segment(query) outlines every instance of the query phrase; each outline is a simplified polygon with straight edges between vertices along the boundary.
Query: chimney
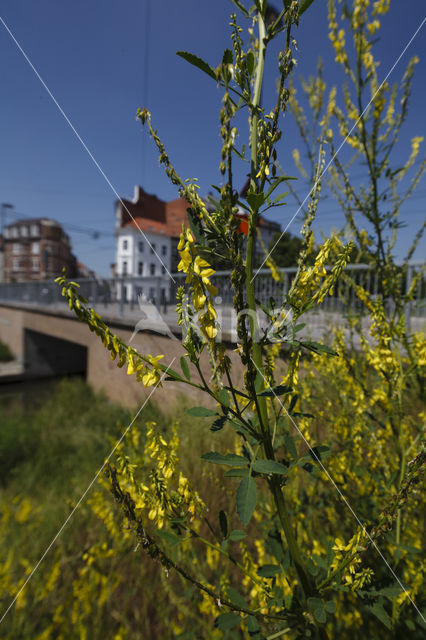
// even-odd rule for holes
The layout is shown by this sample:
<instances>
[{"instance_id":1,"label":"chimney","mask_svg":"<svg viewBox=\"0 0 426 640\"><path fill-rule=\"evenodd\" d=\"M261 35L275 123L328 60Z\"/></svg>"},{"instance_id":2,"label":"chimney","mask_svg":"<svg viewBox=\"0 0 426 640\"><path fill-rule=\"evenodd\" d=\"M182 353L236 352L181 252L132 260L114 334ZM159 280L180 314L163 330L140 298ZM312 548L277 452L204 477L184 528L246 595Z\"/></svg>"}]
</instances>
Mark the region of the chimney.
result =
<instances>
[{"instance_id":1,"label":"chimney","mask_svg":"<svg viewBox=\"0 0 426 640\"><path fill-rule=\"evenodd\" d=\"M134 192L133 203L137 203L141 200L143 192L143 188L138 185L135 185L134 188Z\"/></svg>"}]
</instances>

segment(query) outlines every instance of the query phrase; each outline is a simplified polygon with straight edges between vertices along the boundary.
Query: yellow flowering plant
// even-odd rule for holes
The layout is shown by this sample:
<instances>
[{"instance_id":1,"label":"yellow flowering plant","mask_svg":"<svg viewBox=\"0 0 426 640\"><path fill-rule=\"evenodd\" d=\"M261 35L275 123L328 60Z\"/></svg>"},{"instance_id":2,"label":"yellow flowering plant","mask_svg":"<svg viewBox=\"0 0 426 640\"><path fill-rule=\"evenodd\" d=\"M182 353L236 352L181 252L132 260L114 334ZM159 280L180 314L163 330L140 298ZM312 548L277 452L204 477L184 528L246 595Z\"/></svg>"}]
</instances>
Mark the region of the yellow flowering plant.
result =
<instances>
[{"instance_id":1,"label":"yellow flowering plant","mask_svg":"<svg viewBox=\"0 0 426 640\"><path fill-rule=\"evenodd\" d=\"M403 416L405 393L420 371L412 346L417 339L408 336L400 320L406 297L396 298L392 264L383 246L382 218L362 191L363 205L376 231L377 243L368 255L377 267L381 295L374 300L362 286L354 290L371 314L373 343L361 338L361 356L353 352L339 333L333 347L298 337L303 324L294 323L338 290L355 245L363 249L373 244L355 224L353 204L359 201L356 191L350 188L345 168L336 160L334 185L341 175L344 196L339 199L354 237L345 244L340 233L324 241L310 262L314 244L312 225L319 202L326 144L334 151L332 119L346 136L357 109L346 90L347 119L336 105L336 90L331 91L322 117L326 87L322 77L304 87L323 138L310 155L313 185L302 231L303 242L295 278L285 299L262 305L255 296L255 248L260 215L283 202L276 190L291 178L278 174L277 144L281 138L280 117L291 104L301 131L306 133L306 117L292 94L290 81L295 63L295 28L313 0L283 0L281 10L275 13L264 0L256 0L251 8L233 0L248 26L248 45L235 15L230 18L232 48L226 49L217 68L184 50L177 54L211 78L224 91L219 125L223 144L219 168L225 179L210 207L199 195L196 181L184 181L176 171L146 109L140 109L137 116L150 133L168 177L188 203L188 224L180 235L178 270L187 276L177 293L178 323L182 329L181 372L171 368L160 356L144 355L115 336L79 293L77 284L57 278L71 309L98 335L117 363L145 386L157 386L171 380L201 391L209 402L187 410L191 417L209 419L212 444L200 461L202 477L211 477L210 467L220 468L220 486L232 497L223 509L210 509L209 492L198 490L179 466L177 425L172 426L170 440L152 423L147 425L144 445L136 441L119 446L114 463L108 464L103 484L109 486L138 545L167 572L174 572L189 586L188 615L196 626L192 636L181 617L170 622L170 637L243 638L257 640L280 638L364 638L379 623L395 632L402 609L415 601L419 588L418 573L401 552L402 509L417 510L412 498L422 473L423 455L414 456L419 447L418 426ZM230 266L238 341L236 352L243 371L243 382L238 384L225 343L221 342L215 300L213 258ZM378 84L370 39L388 2L374 3L372 20L366 20L368 1L355 0L350 24L362 65L372 87ZM266 50L274 39L282 44L277 63L278 84L275 102L269 110L261 102ZM373 551L395 524L400 554L390 575L370 566ZM355 83L357 78L346 50L347 33L339 26L336 5L330 2L330 37L338 61ZM244 197L239 195L233 183L234 162L249 162L249 183ZM248 145L238 148L238 116L244 108L249 113ZM370 148L363 123L349 139L357 154ZM390 323L383 304L386 291L398 301L398 313ZM385 106L381 97L374 98L372 117L382 121ZM238 214L242 209L248 216L248 238L244 246ZM403 526L408 543L418 547L418 527ZM351 503L358 505L368 527L351 520ZM257 317L260 307L269 319L271 327L262 331ZM114 528L108 509L102 511L106 525ZM388 127L399 121L388 108ZM202 361L208 353L210 376ZM419 616L410 622L418 633ZM403 583L394 572L402 566ZM371 437L378 455L369 451ZM418 139L409 160L413 165ZM296 164L301 166L300 154L294 154ZM345 499L338 505L336 490ZM386 612L389 597L394 611ZM387 170L387 155L381 170Z\"/></svg>"},{"instance_id":2,"label":"yellow flowering plant","mask_svg":"<svg viewBox=\"0 0 426 640\"><path fill-rule=\"evenodd\" d=\"M403 165L396 145L406 116L416 58L410 59L399 88L396 83L391 89L386 81L379 86L374 46L382 15L389 10L390 2L353 1L352 6L329 0L329 35L338 63L343 68L342 109L335 101L340 97L335 86L328 93L318 66L318 77L302 82L302 91L309 101L309 115L294 91L289 105L297 123L299 132L308 148L319 144L318 139L329 147L331 159L325 179L347 220L340 237L351 238L354 243L351 259L366 264L374 277L361 280L343 272L335 294L346 308L350 309L350 297L358 301L359 315L345 318L351 338L349 341L341 330L335 332L333 346L340 358L326 360L313 356L313 367L303 380L303 396L309 411L316 411L318 427L325 418L329 423L329 444L342 453L330 460L330 473L351 498L351 505L370 500L368 520L373 512L380 513L382 500L400 494L410 461L417 461L425 426L422 408L424 405L424 331L411 332L410 307L424 290L424 269L419 265L413 274L410 261L422 237L425 225L422 223L402 264L395 262L395 246L400 228L400 207L416 188L425 170L425 160L420 160L408 183L408 174L416 162L422 138L416 135L411 142L411 152ZM417 515L410 515L410 509L394 509L395 527L384 543L384 554L393 573L400 569L403 583L386 591L392 606L378 600L373 612L399 638L408 628L415 638L422 635L423 615L412 606L422 568L415 565L422 537ZM334 564L351 570L342 573L347 589L355 590L366 603L374 589L365 587L374 579L386 585L386 566L380 557L371 560L368 575L362 573L357 581L355 565L347 565L348 558L360 562L350 543L336 542ZM294 152L296 166L314 183L313 156L308 154L308 168L301 166L300 152ZM339 132L354 151L341 162L337 137ZM327 384L330 399L321 411L316 400L323 384ZM364 166L364 182L359 185L351 179L354 167ZM353 622L359 633L374 634L366 620ZM315 105L310 100L315 87L318 89ZM416 406L417 417L409 417L411 406ZM411 514L421 512L421 500ZM340 411L332 409L337 401ZM350 51L346 41L354 44Z\"/></svg>"}]
</instances>

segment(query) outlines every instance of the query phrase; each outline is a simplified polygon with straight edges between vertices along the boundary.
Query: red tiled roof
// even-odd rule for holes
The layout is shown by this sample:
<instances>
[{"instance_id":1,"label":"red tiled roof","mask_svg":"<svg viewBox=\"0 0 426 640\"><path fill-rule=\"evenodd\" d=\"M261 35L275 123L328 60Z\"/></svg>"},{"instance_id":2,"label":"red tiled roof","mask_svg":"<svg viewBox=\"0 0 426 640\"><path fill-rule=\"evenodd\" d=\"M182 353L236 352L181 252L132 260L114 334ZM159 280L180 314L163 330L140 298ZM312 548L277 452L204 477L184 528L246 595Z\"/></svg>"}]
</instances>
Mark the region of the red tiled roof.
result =
<instances>
[{"instance_id":1,"label":"red tiled roof","mask_svg":"<svg viewBox=\"0 0 426 640\"><path fill-rule=\"evenodd\" d=\"M151 219L149 218L135 217L135 219L127 221L121 228L134 228L142 231L148 233L150 232L157 233L169 236L168 228L166 224L160 221Z\"/></svg>"}]
</instances>

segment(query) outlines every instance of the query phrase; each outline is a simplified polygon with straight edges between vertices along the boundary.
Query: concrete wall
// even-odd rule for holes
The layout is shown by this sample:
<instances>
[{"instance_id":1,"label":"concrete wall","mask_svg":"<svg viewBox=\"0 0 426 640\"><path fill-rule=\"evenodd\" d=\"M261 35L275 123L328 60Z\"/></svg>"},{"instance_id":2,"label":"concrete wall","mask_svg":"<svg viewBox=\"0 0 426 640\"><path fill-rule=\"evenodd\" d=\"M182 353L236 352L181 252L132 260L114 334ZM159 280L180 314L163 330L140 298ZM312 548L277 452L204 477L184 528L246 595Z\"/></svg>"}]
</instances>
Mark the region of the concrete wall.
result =
<instances>
[{"instance_id":1,"label":"concrete wall","mask_svg":"<svg viewBox=\"0 0 426 640\"><path fill-rule=\"evenodd\" d=\"M70 369L75 368L81 360L82 348L87 349L87 381L97 391L103 391L108 399L130 408L140 407L146 398L152 391L152 387L145 389L141 383L137 383L134 376L127 376L126 367L119 369L115 362L111 361L109 352L103 346L101 340L82 323L66 312L60 313L37 312L0 304L0 339L6 343L25 368L26 375L51 375L56 366L65 374L67 355ZM131 344L141 353L154 355L165 354L162 362L180 372L179 358L185 353L179 339L175 340L149 332L139 332ZM205 393L176 382L166 382L164 387L154 390L153 399L164 411L171 410L179 399L188 403L201 402L205 405L208 399ZM112 331L128 344L133 332L133 327L111 327ZM240 359L231 350L229 354L239 372L236 376L236 383L241 382L241 369L236 362ZM39 357L38 369L34 362L30 367L25 351L34 359ZM206 376L209 377L209 369L206 357L202 367ZM58 351L48 356L45 351L50 349Z\"/></svg>"}]
</instances>

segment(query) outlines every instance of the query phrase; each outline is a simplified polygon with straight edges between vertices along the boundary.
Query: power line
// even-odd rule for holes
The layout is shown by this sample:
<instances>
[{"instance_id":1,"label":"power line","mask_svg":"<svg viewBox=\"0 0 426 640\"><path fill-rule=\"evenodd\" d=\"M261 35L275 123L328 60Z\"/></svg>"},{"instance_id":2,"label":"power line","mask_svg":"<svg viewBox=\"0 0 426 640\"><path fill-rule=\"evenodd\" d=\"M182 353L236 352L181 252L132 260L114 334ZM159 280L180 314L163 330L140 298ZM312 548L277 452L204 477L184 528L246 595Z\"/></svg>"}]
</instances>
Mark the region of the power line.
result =
<instances>
[{"instance_id":1,"label":"power line","mask_svg":"<svg viewBox=\"0 0 426 640\"><path fill-rule=\"evenodd\" d=\"M101 231L101 230L83 226L79 225L75 225L71 223L61 222L58 221L58 224L64 228L79 233L81 233L92 236L92 239L96 239L101 236L114 237L114 231ZM35 219L35 216L22 213L22 212L11 210L7 213L11 213L25 219Z\"/></svg>"}]
</instances>

